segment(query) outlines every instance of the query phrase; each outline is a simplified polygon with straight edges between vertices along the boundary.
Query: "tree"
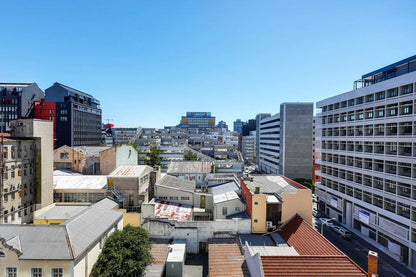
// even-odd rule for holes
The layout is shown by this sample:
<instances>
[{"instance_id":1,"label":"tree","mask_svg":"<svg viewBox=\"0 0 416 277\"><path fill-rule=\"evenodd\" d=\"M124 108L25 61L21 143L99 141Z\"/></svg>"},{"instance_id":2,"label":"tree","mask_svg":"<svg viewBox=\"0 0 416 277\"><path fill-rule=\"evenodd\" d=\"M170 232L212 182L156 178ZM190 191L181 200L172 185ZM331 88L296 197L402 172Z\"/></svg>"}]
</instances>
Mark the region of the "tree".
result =
<instances>
[{"instance_id":1,"label":"tree","mask_svg":"<svg viewBox=\"0 0 416 277\"><path fill-rule=\"evenodd\" d=\"M148 153L147 154L147 159L146 161L147 165L152 166L152 167L156 165L160 165L160 163L161 159L159 155L160 155L161 151L158 147L154 145L155 146L151 146Z\"/></svg>"},{"instance_id":2,"label":"tree","mask_svg":"<svg viewBox=\"0 0 416 277\"><path fill-rule=\"evenodd\" d=\"M200 160L197 155L192 152L191 150L188 150L184 152L184 160L189 161L198 161Z\"/></svg>"},{"instance_id":3,"label":"tree","mask_svg":"<svg viewBox=\"0 0 416 277\"><path fill-rule=\"evenodd\" d=\"M151 264L153 258L150 252L151 248L151 242L147 231L140 227L135 227L128 225L121 231L116 230L107 240L102 251L93 267L90 277L99 277L138 276L142 276L143 273L147 265Z\"/></svg>"}]
</instances>

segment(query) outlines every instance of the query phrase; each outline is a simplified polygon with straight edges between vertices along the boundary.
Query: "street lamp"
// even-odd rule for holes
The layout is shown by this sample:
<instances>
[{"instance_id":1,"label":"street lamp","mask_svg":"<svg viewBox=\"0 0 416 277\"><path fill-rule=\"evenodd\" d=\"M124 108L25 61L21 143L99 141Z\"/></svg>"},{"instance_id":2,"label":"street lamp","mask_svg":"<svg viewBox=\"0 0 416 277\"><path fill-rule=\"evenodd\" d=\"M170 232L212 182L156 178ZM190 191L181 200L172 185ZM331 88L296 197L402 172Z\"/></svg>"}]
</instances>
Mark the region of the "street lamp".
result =
<instances>
[{"instance_id":1,"label":"street lamp","mask_svg":"<svg viewBox=\"0 0 416 277\"><path fill-rule=\"evenodd\" d=\"M321 233L323 236L323 227L324 225L329 226L330 221L335 220L336 220L336 218L333 218L329 219L325 219L327 220L321 219L322 222L321 227Z\"/></svg>"}]
</instances>

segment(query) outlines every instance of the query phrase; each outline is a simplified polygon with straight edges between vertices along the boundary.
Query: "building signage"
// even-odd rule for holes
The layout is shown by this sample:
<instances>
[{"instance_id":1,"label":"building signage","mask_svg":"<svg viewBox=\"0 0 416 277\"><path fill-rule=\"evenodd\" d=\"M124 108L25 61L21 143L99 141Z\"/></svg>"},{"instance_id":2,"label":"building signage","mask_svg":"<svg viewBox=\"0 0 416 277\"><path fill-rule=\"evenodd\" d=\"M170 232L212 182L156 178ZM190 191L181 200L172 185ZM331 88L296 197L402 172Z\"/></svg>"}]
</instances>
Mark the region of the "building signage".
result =
<instances>
[{"instance_id":1,"label":"building signage","mask_svg":"<svg viewBox=\"0 0 416 277\"><path fill-rule=\"evenodd\" d=\"M332 196L331 197L330 202L331 206L332 206L336 208L338 207L338 199L336 197Z\"/></svg>"},{"instance_id":2,"label":"building signage","mask_svg":"<svg viewBox=\"0 0 416 277\"><path fill-rule=\"evenodd\" d=\"M364 223L368 225L369 225L370 219L370 213L362 209L360 209L359 212L359 220Z\"/></svg>"}]
</instances>

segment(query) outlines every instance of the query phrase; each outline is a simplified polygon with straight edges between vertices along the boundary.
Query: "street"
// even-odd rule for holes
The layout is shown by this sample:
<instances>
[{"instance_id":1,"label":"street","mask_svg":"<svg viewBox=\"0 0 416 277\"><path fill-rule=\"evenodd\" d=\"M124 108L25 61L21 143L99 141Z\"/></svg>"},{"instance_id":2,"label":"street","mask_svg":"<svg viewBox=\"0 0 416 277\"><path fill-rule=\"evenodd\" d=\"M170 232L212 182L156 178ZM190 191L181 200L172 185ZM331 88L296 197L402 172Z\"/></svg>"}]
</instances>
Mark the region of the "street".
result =
<instances>
[{"instance_id":1,"label":"street","mask_svg":"<svg viewBox=\"0 0 416 277\"><path fill-rule=\"evenodd\" d=\"M365 270L367 271L368 261L367 257L369 249L378 253L378 273L380 277L387 276L416 276L416 274L409 269L404 265L398 262L392 258L385 254L374 246L357 236L358 235L353 234L352 238L348 240L343 238L336 233L328 227L324 225L324 229L323 235L332 243L342 251L356 263ZM320 233L321 225L315 224L315 227Z\"/></svg>"}]
</instances>

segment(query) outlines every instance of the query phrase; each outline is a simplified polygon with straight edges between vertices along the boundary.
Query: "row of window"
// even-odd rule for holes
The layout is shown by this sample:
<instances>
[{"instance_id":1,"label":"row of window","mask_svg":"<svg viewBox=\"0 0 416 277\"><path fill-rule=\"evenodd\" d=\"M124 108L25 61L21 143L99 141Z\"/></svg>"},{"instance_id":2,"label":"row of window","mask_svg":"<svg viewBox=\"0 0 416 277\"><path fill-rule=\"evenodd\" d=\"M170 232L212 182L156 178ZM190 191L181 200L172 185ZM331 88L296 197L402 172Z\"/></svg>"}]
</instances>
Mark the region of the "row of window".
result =
<instances>
[{"instance_id":1,"label":"row of window","mask_svg":"<svg viewBox=\"0 0 416 277\"><path fill-rule=\"evenodd\" d=\"M361 125L350 126L346 127L342 127L326 128L322 129L322 137L329 137L327 138L336 137L341 137L364 136L410 136L414 134L416 135L416 122L408 121L406 122L400 122L375 124Z\"/></svg>"},{"instance_id":2,"label":"row of window","mask_svg":"<svg viewBox=\"0 0 416 277\"><path fill-rule=\"evenodd\" d=\"M6 267L5 269L6 277L18 277L18 271L17 267ZM46 276L47 273L43 271L43 268L31 268L31 277L41 277ZM51 271L50 276L53 277L63 277L63 268L52 268Z\"/></svg>"},{"instance_id":3,"label":"row of window","mask_svg":"<svg viewBox=\"0 0 416 277\"><path fill-rule=\"evenodd\" d=\"M177 196L171 196L170 195L169 200L179 200L179 197ZM186 196L182 196L181 195L180 200L190 200L190 197ZM162 200L168 200L168 197L166 196L160 196L159 199Z\"/></svg>"},{"instance_id":4,"label":"row of window","mask_svg":"<svg viewBox=\"0 0 416 277\"><path fill-rule=\"evenodd\" d=\"M395 200L376 193L370 192L338 182L332 181L322 177L321 185L329 188L333 190L370 204L411 220L416 222L416 207L412 207L408 205ZM373 192L377 192L376 190Z\"/></svg>"},{"instance_id":5,"label":"row of window","mask_svg":"<svg viewBox=\"0 0 416 277\"><path fill-rule=\"evenodd\" d=\"M345 122L349 122L361 120L368 120L380 118L389 117L411 115L415 111L414 106L412 101L408 101L406 102L402 102L398 104L397 103L393 104L374 107L353 111L327 116L322 116L322 124L327 124Z\"/></svg>"},{"instance_id":6,"label":"row of window","mask_svg":"<svg viewBox=\"0 0 416 277\"><path fill-rule=\"evenodd\" d=\"M321 146L323 150L323 159L328 155L330 155L327 150L344 151L361 153L360 152L366 153L397 156L406 157L411 157L413 152L413 157L416 157L416 142L408 142L386 141L388 142L380 141L324 141Z\"/></svg>"},{"instance_id":7,"label":"row of window","mask_svg":"<svg viewBox=\"0 0 416 277\"><path fill-rule=\"evenodd\" d=\"M413 89L414 87L413 83L402 86L393 88L387 90L374 93L359 97L336 103L325 106L322 107L322 112L325 112L344 108L371 102L383 100L389 98L396 97L400 95L405 95L413 93Z\"/></svg>"}]
</instances>

